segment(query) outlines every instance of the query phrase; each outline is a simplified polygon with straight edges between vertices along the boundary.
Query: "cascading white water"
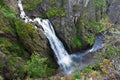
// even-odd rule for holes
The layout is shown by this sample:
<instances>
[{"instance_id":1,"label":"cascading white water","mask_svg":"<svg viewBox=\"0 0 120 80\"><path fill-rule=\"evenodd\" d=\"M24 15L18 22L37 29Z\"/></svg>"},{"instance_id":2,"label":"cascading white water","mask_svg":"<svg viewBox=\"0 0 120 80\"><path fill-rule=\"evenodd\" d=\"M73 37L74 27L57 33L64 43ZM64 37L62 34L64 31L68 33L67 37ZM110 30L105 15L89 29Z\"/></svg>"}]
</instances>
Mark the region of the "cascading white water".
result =
<instances>
[{"instance_id":1,"label":"cascading white water","mask_svg":"<svg viewBox=\"0 0 120 80\"><path fill-rule=\"evenodd\" d=\"M37 21L42 27L44 31L44 33L48 39L53 50L56 56L58 64L60 65L61 69L63 69L64 73L71 73L72 71L72 67L71 67L72 65L72 61L64 47L60 40L59 40L55 34L55 32L51 24L48 19L45 19L35 18L34 21Z\"/></svg>"},{"instance_id":2,"label":"cascading white water","mask_svg":"<svg viewBox=\"0 0 120 80\"><path fill-rule=\"evenodd\" d=\"M20 16L26 23L29 22L38 22L38 24L40 24L42 26L44 34L45 34L49 41L52 49L54 52L57 59L57 61L60 67L63 72L63 73L68 74L72 72L73 71L72 66L72 61L70 57L64 47L60 40L58 39L52 26L49 20L47 19L36 18L33 20L31 19L27 16L26 15L23 9L22 5L21 0L18 0L18 6L20 10Z\"/></svg>"},{"instance_id":3,"label":"cascading white water","mask_svg":"<svg viewBox=\"0 0 120 80\"><path fill-rule=\"evenodd\" d=\"M21 0L18 0L18 6L20 10L20 18L21 18L27 23L31 23L38 22L39 25L41 25L42 29L41 29L48 39L50 43L51 47L54 52L57 59L57 61L61 69L64 74L68 74L73 72L74 67L74 65L76 69L77 68L76 64L78 65L78 69L80 69L82 65L82 60L83 56L84 56L90 53L90 52L94 52L97 51L97 50L102 48L103 46L102 47L103 39L104 39L102 34L98 34L96 38L95 37L95 41L91 49L86 50L86 51L81 53L81 52L76 53L69 55L67 51L65 49L62 43L57 37L53 28L53 27L48 19L44 19L38 18L38 17L32 20L33 19L31 19L27 16L26 15L23 9L22 5ZM35 28L37 28L36 25Z\"/></svg>"}]
</instances>

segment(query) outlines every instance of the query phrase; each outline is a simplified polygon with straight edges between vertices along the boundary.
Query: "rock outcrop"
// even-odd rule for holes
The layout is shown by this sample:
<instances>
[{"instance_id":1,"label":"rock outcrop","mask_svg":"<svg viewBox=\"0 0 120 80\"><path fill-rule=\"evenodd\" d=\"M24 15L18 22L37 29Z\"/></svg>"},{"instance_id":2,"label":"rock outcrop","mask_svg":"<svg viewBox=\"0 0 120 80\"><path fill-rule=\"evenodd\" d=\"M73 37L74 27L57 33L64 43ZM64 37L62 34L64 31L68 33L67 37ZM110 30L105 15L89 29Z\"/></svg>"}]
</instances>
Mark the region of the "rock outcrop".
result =
<instances>
[{"instance_id":1,"label":"rock outcrop","mask_svg":"<svg viewBox=\"0 0 120 80\"><path fill-rule=\"evenodd\" d=\"M109 16L112 22L116 24L120 24L120 8L119 4L120 6L120 1L118 0L106 0L107 2L107 11L106 12Z\"/></svg>"}]
</instances>

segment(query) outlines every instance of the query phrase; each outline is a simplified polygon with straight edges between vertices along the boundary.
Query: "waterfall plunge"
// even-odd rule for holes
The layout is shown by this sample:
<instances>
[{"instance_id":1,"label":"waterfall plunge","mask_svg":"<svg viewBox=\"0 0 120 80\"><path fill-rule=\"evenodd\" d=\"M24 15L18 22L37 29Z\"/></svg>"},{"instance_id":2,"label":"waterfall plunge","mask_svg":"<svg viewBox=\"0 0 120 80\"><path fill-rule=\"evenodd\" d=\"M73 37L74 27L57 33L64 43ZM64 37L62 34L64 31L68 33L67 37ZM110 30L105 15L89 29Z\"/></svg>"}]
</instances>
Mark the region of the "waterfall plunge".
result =
<instances>
[{"instance_id":1,"label":"waterfall plunge","mask_svg":"<svg viewBox=\"0 0 120 80\"><path fill-rule=\"evenodd\" d=\"M72 71L72 67L71 67L72 65L72 61L70 57L64 47L60 40L59 40L55 34L55 32L51 24L48 19L44 19L36 18L33 20L36 21L42 26L44 33L48 39L50 43L51 47L54 52L57 59L57 61L60 67L63 71L65 73L71 73Z\"/></svg>"},{"instance_id":2,"label":"waterfall plunge","mask_svg":"<svg viewBox=\"0 0 120 80\"><path fill-rule=\"evenodd\" d=\"M31 23L38 22L38 24L42 26L43 30L42 30L44 34L45 34L48 39L52 49L54 52L57 59L57 61L59 65L61 70L62 70L63 74L69 74L73 72L74 71L74 67L76 68L78 67L78 69L82 69L81 68L83 64L82 63L82 58L86 55L92 52L94 52L102 48L103 47L102 43L103 45L104 38L102 34L98 34L96 38L95 37L95 41L91 49L89 49L81 53L81 52L74 53L70 55L67 52L64 47L62 43L57 37L53 28L49 20L47 19L36 18L32 20L33 19L31 19L27 16L26 15L23 9L22 5L21 0L18 0L18 6L20 10L20 18L21 18L27 23ZM37 29L36 25L35 28ZM76 66L77 63L78 66Z\"/></svg>"},{"instance_id":3,"label":"waterfall plunge","mask_svg":"<svg viewBox=\"0 0 120 80\"><path fill-rule=\"evenodd\" d=\"M42 26L44 34L45 34L49 41L52 49L54 52L57 59L58 65L59 63L60 68L64 74L69 74L73 72L72 63L73 63L69 55L68 54L68 53L65 49L62 43L57 37L53 28L53 27L48 19L35 18L34 20L31 19L27 16L26 15L23 9L23 7L21 1L22 0L18 0L18 6L20 10L20 16L26 23L29 22L34 22L32 23L37 22L38 22L38 24ZM35 28L37 28L36 25Z\"/></svg>"}]
</instances>

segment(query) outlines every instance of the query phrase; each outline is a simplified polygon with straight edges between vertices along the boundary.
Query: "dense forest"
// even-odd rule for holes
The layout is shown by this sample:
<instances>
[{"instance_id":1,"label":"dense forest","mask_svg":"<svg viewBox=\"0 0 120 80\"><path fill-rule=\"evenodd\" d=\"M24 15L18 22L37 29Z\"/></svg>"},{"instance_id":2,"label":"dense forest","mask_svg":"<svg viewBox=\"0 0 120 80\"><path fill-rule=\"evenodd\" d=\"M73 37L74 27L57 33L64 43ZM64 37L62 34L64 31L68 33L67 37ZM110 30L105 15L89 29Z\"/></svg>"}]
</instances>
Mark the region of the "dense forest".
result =
<instances>
[{"instance_id":1,"label":"dense forest","mask_svg":"<svg viewBox=\"0 0 120 80\"><path fill-rule=\"evenodd\" d=\"M0 80L120 80L120 38L120 0L0 0ZM65 65L69 65L70 62L69 67L74 64L74 67L72 67L72 73L64 73L63 74L62 69L66 72L66 68L69 70ZM52 31L47 34L45 30L49 26ZM21 16L23 11L25 12L25 16L23 13L23 19ZM26 18L32 21L25 22ZM22 11L21 5L24 7ZM72 58L77 55L77 58ZM62 52L57 55L58 52ZM23 3L18 3L21 1ZM58 60L60 56L60 61ZM70 59L72 61L69 61L69 57ZM51 44L55 44L55 48L54 45Z\"/></svg>"}]
</instances>

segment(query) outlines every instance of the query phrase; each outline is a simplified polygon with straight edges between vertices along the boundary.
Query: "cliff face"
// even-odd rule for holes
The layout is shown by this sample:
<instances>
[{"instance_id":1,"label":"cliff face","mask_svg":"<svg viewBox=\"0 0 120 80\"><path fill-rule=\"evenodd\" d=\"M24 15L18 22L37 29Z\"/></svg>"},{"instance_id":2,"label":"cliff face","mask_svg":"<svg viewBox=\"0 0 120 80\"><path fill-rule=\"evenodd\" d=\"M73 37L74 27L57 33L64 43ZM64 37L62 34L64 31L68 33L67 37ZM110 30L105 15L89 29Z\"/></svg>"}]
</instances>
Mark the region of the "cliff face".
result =
<instances>
[{"instance_id":1,"label":"cliff face","mask_svg":"<svg viewBox=\"0 0 120 80\"><path fill-rule=\"evenodd\" d=\"M99 32L106 30L106 26L105 28L104 25L100 23L101 20L106 18L107 14L108 15L110 19L113 23L119 23L119 6L118 6L119 2L118 1L110 0L101 0L100 2L96 0L74 0L76 1L70 0L49 0L51 1L43 0L37 0L33 2L31 1L25 0L27 1L23 1L23 4L26 14L31 17L35 17L38 16L42 18L49 18L54 27L56 32L58 36L63 42L67 49L71 52L78 50L82 49L80 48L85 48L88 46L93 44L95 35L96 34ZM19 9L18 11L17 5L12 5L17 2L13 2L9 0L9 2L6 0L9 4L13 6L13 7L17 12L18 15L19 13ZM118 8L117 11L118 11L116 15L115 7ZM97 28L94 27L98 26L97 27ZM117 2L118 4L116 4ZM117 20L118 22L116 22Z\"/></svg>"},{"instance_id":2,"label":"cliff face","mask_svg":"<svg viewBox=\"0 0 120 80\"><path fill-rule=\"evenodd\" d=\"M23 5L25 9L26 14L31 17L38 16L42 17L43 18L49 18L54 27L56 32L58 36L64 43L68 49L68 50L72 52L73 51L77 48L81 48L93 43L94 38L95 34L106 29L100 24L99 25L99 21L104 18L108 15L110 19L113 23L119 23L119 1L110 0L102 1L101 0L101 4L96 0L75 0L76 1L70 0L52 0L48 1L46 0L34 1L34 5L32 1L26 1L28 0L24 1L23 0ZM12 7L12 10L13 8L15 12L16 10L16 14L19 15L19 11L16 2L17 4L17 1L5 0L6 4L7 4ZM93 25L99 26L98 28L102 29L100 30L98 29L94 29L94 27ZM90 40L87 38L91 37L91 39ZM91 25L87 25L90 23L91 23ZM30 7L31 4L33 7ZM51 14L50 12L51 10ZM98 23L96 23L97 21ZM93 30L97 30L95 31ZM57 14L59 15L56 15ZM75 43L76 42L78 43Z\"/></svg>"},{"instance_id":3,"label":"cliff face","mask_svg":"<svg viewBox=\"0 0 120 80\"><path fill-rule=\"evenodd\" d=\"M106 12L109 16L112 22L116 24L120 23L120 6L119 8L120 3L119 5L120 1L118 0L107 0L107 8Z\"/></svg>"},{"instance_id":4,"label":"cliff face","mask_svg":"<svg viewBox=\"0 0 120 80\"><path fill-rule=\"evenodd\" d=\"M43 18L49 18L53 25L58 36L64 43L64 44L68 49L71 52L78 50L82 49L80 48L85 48L93 43L96 32L97 34L100 30L99 29L103 30L102 26L100 25L99 27L99 21L98 23L95 21L98 21L102 19L104 17L106 8L106 2L103 0L101 4L99 4L99 1L90 0L92 1L86 0L74 0L76 1L70 0L49 0L51 1L44 0L40 0L39 3L40 4L32 5L35 7L29 7L29 5L25 5L27 2L30 3L30 1L23 1L23 4L25 8L27 15L31 17L35 16L39 16ZM96 28L92 25L98 26L98 28ZM90 23L91 23L91 25L87 25ZM89 38L90 37L92 38Z\"/></svg>"}]
</instances>

